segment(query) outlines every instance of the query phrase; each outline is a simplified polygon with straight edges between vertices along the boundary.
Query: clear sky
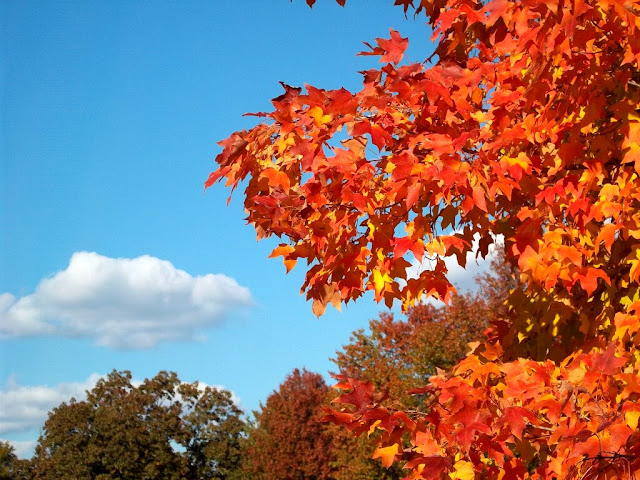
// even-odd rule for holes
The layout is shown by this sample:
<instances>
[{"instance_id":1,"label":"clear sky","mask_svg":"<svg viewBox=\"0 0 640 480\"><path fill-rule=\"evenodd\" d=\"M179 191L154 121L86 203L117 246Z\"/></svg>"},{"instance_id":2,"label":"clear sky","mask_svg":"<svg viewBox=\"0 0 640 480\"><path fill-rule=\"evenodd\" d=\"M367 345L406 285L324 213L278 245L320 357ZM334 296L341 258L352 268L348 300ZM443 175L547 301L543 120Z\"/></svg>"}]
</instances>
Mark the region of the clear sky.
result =
<instances>
[{"instance_id":1,"label":"clear sky","mask_svg":"<svg viewBox=\"0 0 640 480\"><path fill-rule=\"evenodd\" d=\"M223 386L233 391L245 411L255 409L295 366L328 374L331 355L382 309L369 294L339 314L332 308L318 321L299 292L304 273L299 267L286 277L281 259L266 259L277 241L256 242L253 228L245 225L241 194L226 207L228 191L219 185L203 193L203 184L220 149L216 142L256 121L242 113L269 110L269 100L282 92L279 83L358 90L362 78L357 72L376 66L376 57L355 57L373 37L388 37L390 26L411 39L408 55L413 60L424 59L431 43L422 19L407 19L391 0L351 0L344 9L329 0L321 0L310 10L303 0L139 2L0 1L0 228L0 438L12 441L21 455L29 455L49 409L92 386L96 379L114 369L129 369L138 380L164 370L175 370L182 380Z\"/></svg>"}]
</instances>

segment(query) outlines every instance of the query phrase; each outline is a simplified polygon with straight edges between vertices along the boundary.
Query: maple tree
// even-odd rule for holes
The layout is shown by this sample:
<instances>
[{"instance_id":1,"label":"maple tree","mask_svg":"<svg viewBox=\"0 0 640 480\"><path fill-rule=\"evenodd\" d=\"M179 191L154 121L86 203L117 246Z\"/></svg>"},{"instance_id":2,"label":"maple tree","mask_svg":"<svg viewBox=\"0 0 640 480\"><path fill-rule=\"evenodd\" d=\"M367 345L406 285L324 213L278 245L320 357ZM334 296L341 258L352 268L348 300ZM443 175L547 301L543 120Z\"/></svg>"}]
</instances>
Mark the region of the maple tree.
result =
<instances>
[{"instance_id":1,"label":"maple tree","mask_svg":"<svg viewBox=\"0 0 640 480\"><path fill-rule=\"evenodd\" d=\"M496 313L492 333L449 372L431 376L427 385L414 391L427 397L426 410L418 414L385 406L371 384L341 376L338 387L345 390L328 416L356 433L377 432L381 444L374 454L387 466L402 460L410 478L629 478L640 473L640 317L640 1L634 0L419 0L395 0L407 12L425 16L434 33L435 53L421 63L403 62L408 40L392 29L389 38L379 38L362 54L378 56L382 66L365 72L360 92L284 86L286 92L273 100L274 111L258 114L266 121L223 140L217 168L204 184L207 188L222 178L232 189L245 182L245 209L260 238L275 235L286 240L271 255L283 257L287 271L305 259L308 271L302 288L319 316L330 303L337 307L373 290L375 299L391 306L397 299L406 310L428 295L448 302L456 290L448 279L445 258L454 257L464 267L469 254L486 255L499 236L504 239L506 261L519 272L518 285L509 293L504 311ZM427 256L433 264L412 278L407 267Z\"/></svg>"}]
</instances>

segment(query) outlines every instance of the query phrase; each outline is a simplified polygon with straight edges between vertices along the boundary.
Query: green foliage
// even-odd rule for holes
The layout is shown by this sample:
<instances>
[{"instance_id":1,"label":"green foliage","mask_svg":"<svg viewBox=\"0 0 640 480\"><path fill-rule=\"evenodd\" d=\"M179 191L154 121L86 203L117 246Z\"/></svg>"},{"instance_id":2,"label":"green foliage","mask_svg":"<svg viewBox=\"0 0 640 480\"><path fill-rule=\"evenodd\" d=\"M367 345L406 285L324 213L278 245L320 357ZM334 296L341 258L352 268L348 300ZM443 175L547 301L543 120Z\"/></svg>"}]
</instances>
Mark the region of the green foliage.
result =
<instances>
[{"instance_id":1,"label":"green foliage","mask_svg":"<svg viewBox=\"0 0 640 480\"><path fill-rule=\"evenodd\" d=\"M239 461L239 445L245 426L241 418L242 413L232 401L230 392L214 388L182 383L175 373L162 372L136 387L132 384L130 372L113 372L107 378L98 382L85 401L72 400L57 407L50 414L36 448L33 478L40 480L67 479L86 480L228 479Z\"/></svg>"},{"instance_id":2,"label":"green foliage","mask_svg":"<svg viewBox=\"0 0 640 480\"><path fill-rule=\"evenodd\" d=\"M13 447L9 443L5 442L0 442L0 480L8 480L12 479L12 473L13 467L17 459Z\"/></svg>"}]
</instances>

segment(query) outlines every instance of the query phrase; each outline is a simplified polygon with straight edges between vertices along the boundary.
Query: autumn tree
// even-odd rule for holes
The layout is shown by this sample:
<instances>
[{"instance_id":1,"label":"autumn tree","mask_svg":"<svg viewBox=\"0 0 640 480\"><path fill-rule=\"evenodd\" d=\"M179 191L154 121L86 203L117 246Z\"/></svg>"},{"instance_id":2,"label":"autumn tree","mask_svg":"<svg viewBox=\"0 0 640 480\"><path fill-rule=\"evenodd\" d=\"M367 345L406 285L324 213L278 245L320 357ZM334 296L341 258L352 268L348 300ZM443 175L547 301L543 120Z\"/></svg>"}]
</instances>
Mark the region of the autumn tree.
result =
<instances>
[{"instance_id":1,"label":"autumn tree","mask_svg":"<svg viewBox=\"0 0 640 480\"><path fill-rule=\"evenodd\" d=\"M447 369L458 363L468 352L470 343L483 340L485 329L490 326L491 321L504 312L504 302L514 284L514 273L504 261L504 252L499 248L493 255L490 271L476 277L477 290L454 295L449 305L419 304L409 309L404 319L399 319L391 313L382 313L379 319L370 320L368 332L361 329L353 332L350 342L341 349L332 360L340 373L347 377L372 383L378 392L387 391L389 404L409 409L423 409L424 395L409 395L410 390L424 386L439 369ZM402 479L406 474L399 468L382 469L378 461L371 460L374 449L370 438L354 438L343 430L335 432L337 479Z\"/></svg>"},{"instance_id":2,"label":"autumn tree","mask_svg":"<svg viewBox=\"0 0 640 480\"><path fill-rule=\"evenodd\" d=\"M27 480L31 478L31 462L26 459L20 459L18 458L12 445L8 442L4 441L0 441L0 480Z\"/></svg>"},{"instance_id":3,"label":"autumn tree","mask_svg":"<svg viewBox=\"0 0 640 480\"><path fill-rule=\"evenodd\" d=\"M392 313L382 313L379 318L369 321L369 333L361 329L352 333L351 342L338 352L333 360L339 372L348 377L371 383L379 390L386 390L392 399L399 400L406 406L416 406L418 401L414 396L408 395L408 391L425 385L430 377L440 369L450 368L463 358L469 350L468 343L484 339L483 332L489 325L489 306L476 294L453 295L450 305L439 307L430 304L418 304L407 311L405 320L397 320Z\"/></svg>"},{"instance_id":4,"label":"autumn tree","mask_svg":"<svg viewBox=\"0 0 640 480\"><path fill-rule=\"evenodd\" d=\"M428 400L425 413L412 414L382 405L371 383L340 377L338 387L345 389L330 417L356 433L379 431L381 445L374 455L388 465L403 459L409 478L499 479L540 478L629 478L640 473L640 354L640 32L640 1L625 0L395 0L406 12L424 16L434 33L435 53L419 64L403 61L408 40L392 29L389 38L377 38L363 54L377 56L383 66L364 71L363 88L357 92L285 86L284 93L273 100L274 111L258 114L265 120L250 130L236 132L222 142L216 168L204 185L208 187L223 177L229 187L245 186L245 208L260 238L276 235L284 240L271 255L283 257L287 270L303 259L308 271L302 288L320 315L329 303L339 306L372 291L376 300L409 308L426 295L449 302L456 289L449 280L445 258L455 259L464 267L469 253L484 256L499 237L504 239L507 261L520 275L490 336L449 372L432 376L420 391ZM427 255L434 262L416 278L407 276L407 266Z\"/></svg>"},{"instance_id":5,"label":"autumn tree","mask_svg":"<svg viewBox=\"0 0 640 480\"><path fill-rule=\"evenodd\" d=\"M469 348L466 343L481 339L486 323L487 304L471 294L453 296L452 305L438 308L430 304L423 304L413 307L407 312L406 319L396 319L392 313L382 313L379 318L370 321L368 333L361 329L352 334L351 341L338 352L333 360L341 373L347 377L368 382L374 386L377 392L389 397L384 404L393 408L423 409L424 395L409 395L411 390L425 385L438 368L449 368L462 359ZM374 449L375 435L356 438L344 429L333 428L334 439L336 478L340 480L358 479L367 480L398 480L407 476L398 465L385 470L379 462L371 459Z\"/></svg>"},{"instance_id":6,"label":"autumn tree","mask_svg":"<svg viewBox=\"0 0 640 480\"><path fill-rule=\"evenodd\" d=\"M233 402L230 392L216 388L180 382L175 373L162 372L136 386L132 382L130 372L113 372L105 379L100 380L83 401L72 400L57 407L50 413L38 443L33 461L35 479L139 479L227 479L237 466L239 459L239 442L244 430L243 414Z\"/></svg>"},{"instance_id":7,"label":"autumn tree","mask_svg":"<svg viewBox=\"0 0 640 480\"><path fill-rule=\"evenodd\" d=\"M328 480L333 478L330 464L332 459L332 437L328 432L328 426L319 421L323 415L322 407L328 402L329 389L321 375L304 370L295 369L273 393L267 397L266 402L255 414L255 424L248 434L244 472L250 477L259 480Z\"/></svg>"}]
</instances>

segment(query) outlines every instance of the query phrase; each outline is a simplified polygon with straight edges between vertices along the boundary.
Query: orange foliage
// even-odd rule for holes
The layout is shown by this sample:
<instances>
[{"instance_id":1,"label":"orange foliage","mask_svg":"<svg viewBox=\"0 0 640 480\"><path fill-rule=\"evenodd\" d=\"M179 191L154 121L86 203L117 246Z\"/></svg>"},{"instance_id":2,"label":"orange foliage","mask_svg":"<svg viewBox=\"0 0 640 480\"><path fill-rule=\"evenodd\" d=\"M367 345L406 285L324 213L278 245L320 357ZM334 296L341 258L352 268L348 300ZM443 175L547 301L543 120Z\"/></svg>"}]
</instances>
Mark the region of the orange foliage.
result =
<instances>
[{"instance_id":1,"label":"orange foliage","mask_svg":"<svg viewBox=\"0 0 640 480\"><path fill-rule=\"evenodd\" d=\"M356 433L380 432L381 445L376 455L386 463L402 460L411 479L629 478L640 473L640 353L640 33L640 0L420 0L415 14L425 14L437 40L436 54L423 63L402 63L407 40L392 29L390 39L378 39L366 54L379 56L383 67L365 72L362 91L286 88L264 123L226 139L207 187L224 177L232 188L247 178L245 206L260 238L275 234L290 241L275 251L291 268L300 257L308 262L304 289L320 315L328 305L355 300L368 290L388 305L399 299L407 309L427 295L448 301L455 290L448 279L445 258L455 256L463 267L477 237L482 257L500 234L505 239L506 261L520 272L519 284L508 297L505 311L498 315L490 340L480 345L449 373L433 376L421 391L429 399L426 412L409 414L380 405L380 398L367 383L341 378L339 386L347 391L335 405L346 407L330 415ZM413 279L406 273L412 259L431 258L434 266ZM413 0L396 0L407 11L413 8Z\"/></svg>"}]
</instances>

